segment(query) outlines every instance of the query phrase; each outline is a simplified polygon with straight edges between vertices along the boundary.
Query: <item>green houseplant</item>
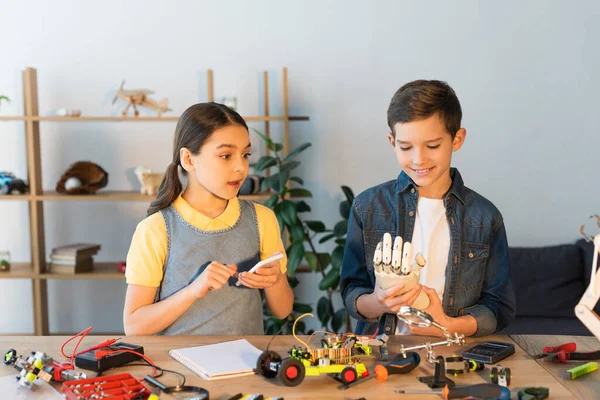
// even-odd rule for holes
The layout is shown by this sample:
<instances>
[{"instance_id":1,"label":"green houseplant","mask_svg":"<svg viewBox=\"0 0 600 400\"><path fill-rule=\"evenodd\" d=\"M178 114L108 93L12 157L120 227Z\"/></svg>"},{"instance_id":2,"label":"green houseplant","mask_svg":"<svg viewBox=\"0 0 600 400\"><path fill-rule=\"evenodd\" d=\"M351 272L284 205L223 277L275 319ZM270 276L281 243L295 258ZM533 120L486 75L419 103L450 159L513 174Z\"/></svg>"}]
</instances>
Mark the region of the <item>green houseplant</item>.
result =
<instances>
[{"instance_id":1,"label":"green houseplant","mask_svg":"<svg viewBox=\"0 0 600 400\"><path fill-rule=\"evenodd\" d=\"M311 146L310 142L301 144L286 156L281 155L283 146L255 130L273 154L263 156L253 165L255 172L260 173L269 168L277 169L274 173L262 180L261 191L270 190L273 194L264 204L274 211L282 232L288 239L288 246L286 250L288 257L288 278L293 289L299 283L295 275L298 267L305 259L312 271L322 274L319 288L327 293L318 302L318 316L323 328L338 332L343 324L348 331L350 327L349 317L345 309L334 310L333 297L339 290L339 274L344 247L348 216L353 197L352 191L348 187L342 186L346 198L340 205L340 213L343 219L336 224L333 230L328 230L323 222L314 220L306 220L301 217L302 213L310 212L312 208L303 200L293 200L297 197L312 197L312 192L302 187L290 187L289 183L293 182L296 186L305 184L301 178L292 173L301 163L294 158ZM265 310L265 332L269 334L276 333L281 329L288 334L291 326L283 327L286 322L292 322L300 314L313 311L310 305L295 302L293 312L286 321L277 320ZM332 253L319 252L314 244L318 238L320 244L334 240L336 245ZM296 329L304 334L305 328L303 321L299 321Z\"/></svg>"}]
</instances>

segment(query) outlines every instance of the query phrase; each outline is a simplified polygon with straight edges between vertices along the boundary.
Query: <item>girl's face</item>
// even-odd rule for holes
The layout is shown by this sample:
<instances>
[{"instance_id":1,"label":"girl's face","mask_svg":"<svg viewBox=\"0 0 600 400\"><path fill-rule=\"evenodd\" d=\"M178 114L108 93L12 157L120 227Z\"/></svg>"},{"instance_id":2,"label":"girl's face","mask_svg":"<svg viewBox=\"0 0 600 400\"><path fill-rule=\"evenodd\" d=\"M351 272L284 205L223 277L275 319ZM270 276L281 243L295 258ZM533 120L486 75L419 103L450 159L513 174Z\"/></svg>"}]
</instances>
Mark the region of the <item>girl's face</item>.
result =
<instances>
[{"instance_id":1,"label":"girl's face","mask_svg":"<svg viewBox=\"0 0 600 400\"><path fill-rule=\"evenodd\" d=\"M244 127L237 125L232 125L214 131L205 142L196 156L188 152L192 169L187 169L190 188L197 188L201 191L212 194L218 198L228 200L234 198L237 194L248 173L250 152L251 146L248 132Z\"/></svg>"}]
</instances>

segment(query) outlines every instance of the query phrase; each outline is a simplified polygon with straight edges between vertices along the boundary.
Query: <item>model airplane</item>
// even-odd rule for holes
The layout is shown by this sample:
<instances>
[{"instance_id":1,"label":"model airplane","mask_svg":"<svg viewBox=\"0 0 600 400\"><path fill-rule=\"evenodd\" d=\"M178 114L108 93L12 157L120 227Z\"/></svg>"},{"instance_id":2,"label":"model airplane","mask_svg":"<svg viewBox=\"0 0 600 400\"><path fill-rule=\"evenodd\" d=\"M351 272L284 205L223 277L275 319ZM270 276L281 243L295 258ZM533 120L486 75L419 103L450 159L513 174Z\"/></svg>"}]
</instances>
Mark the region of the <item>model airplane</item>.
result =
<instances>
[{"instance_id":1,"label":"model airplane","mask_svg":"<svg viewBox=\"0 0 600 400\"><path fill-rule=\"evenodd\" d=\"M113 105L120 98L128 103L126 108L122 111L122 115L126 116L130 107L133 107L135 117L139 116L138 106L144 107L158 112L159 118L163 112L173 111L168 108L168 101L166 98L160 101L153 100L147 96L155 92L145 89L125 90L124 88L125 81L123 80L119 89L116 93L112 103Z\"/></svg>"}]
</instances>

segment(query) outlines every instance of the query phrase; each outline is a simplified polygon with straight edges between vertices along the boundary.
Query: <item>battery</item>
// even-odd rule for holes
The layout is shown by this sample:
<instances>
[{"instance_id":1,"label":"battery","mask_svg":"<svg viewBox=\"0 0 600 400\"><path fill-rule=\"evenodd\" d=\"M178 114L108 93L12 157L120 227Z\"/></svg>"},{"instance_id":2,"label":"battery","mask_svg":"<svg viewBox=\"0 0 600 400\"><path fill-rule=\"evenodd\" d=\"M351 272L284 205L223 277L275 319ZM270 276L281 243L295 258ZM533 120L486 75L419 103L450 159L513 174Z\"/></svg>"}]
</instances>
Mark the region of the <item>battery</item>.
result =
<instances>
[{"instance_id":1,"label":"battery","mask_svg":"<svg viewBox=\"0 0 600 400\"><path fill-rule=\"evenodd\" d=\"M135 345L121 342L117 342L109 346L102 348L89 351L75 356L75 366L82 369L101 372L135 361L142 359L140 355L134 354L128 351L119 352L112 354L109 353L121 350L128 350L143 354L144 354L144 350L142 346Z\"/></svg>"}]
</instances>

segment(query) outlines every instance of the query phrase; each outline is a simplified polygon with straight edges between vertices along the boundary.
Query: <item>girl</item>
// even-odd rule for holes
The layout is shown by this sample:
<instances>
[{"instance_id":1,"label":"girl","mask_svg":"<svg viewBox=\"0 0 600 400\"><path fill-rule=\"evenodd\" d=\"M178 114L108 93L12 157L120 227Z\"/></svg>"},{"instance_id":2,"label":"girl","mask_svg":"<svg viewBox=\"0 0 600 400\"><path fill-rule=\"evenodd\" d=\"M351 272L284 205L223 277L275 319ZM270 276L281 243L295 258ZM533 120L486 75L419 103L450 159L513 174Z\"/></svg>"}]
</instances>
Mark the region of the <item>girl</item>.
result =
<instances>
[{"instance_id":1,"label":"girl","mask_svg":"<svg viewBox=\"0 0 600 400\"><path fill-rule=\"evenodd\" d=\"M224 105L213 103L201 103L189 107L179 119L175 133L173 159L165 174L156 199L148 209L148 217L139 223L134 234L127 258L126 280L128 284L124 309L124 327L127 335L263 335L262 304L259 289L263 289L269 310L278 318L284 318L292 311L293 295L286 276L286 259L277 220L272 211L265 206L238 199L237 194L248 173L250 149L248 126L240 115ZM252 275L247 272L257 262L279 252L285 255L281 261L272 262ZM180 171L188 183L184 189L179 177Z\"/></svg>"}]
</instances>

